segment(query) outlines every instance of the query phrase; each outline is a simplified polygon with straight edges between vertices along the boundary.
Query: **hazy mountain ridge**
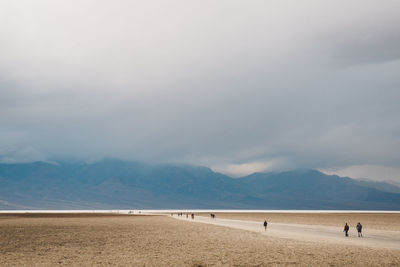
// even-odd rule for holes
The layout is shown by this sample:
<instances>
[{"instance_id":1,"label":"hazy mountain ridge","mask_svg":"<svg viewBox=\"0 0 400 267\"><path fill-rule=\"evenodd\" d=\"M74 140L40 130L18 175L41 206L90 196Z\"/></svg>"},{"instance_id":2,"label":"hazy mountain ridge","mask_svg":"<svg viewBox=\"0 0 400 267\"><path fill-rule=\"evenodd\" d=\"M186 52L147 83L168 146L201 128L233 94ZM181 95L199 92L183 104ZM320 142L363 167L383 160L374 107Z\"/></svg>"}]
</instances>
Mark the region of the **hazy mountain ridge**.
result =
<instances>
[{"instance_id":1,"label":"hazy mountain ridge","mask_svg":"<svg viewBox=\"0 0 400 267\"><path fill-rule=\"evenodd\" d=\"M17 164L0 164L0 209L68 209L81 208L85 209L116 208L120 209L141 208L209 208L292 209L369 209L400 210L400 188L383 183L359 181L348 178L341 178L335 175L327 175L315 170L298 170L276 173L256 173L237 179L215 172L208 168L183 165L153 165L115 160L105 160L91 164L79 163L61 163L53 164L40 162Z\"/></svg>"}]
</instances>

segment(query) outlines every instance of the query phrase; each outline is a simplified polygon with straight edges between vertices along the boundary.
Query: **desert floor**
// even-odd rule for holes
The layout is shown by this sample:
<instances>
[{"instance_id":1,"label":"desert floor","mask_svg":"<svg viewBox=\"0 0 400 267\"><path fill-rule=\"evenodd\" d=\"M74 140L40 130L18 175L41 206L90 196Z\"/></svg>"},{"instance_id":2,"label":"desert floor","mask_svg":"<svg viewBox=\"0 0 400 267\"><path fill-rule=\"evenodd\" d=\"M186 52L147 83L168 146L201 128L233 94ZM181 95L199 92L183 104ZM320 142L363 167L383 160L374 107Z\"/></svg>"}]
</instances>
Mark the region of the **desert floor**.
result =
<instances>
[{"instance_id":1,"label":"desert floor","mask_svg":"<svg viewBox=\"0 0 400 267\"><path fill-rule=\"evenodd\" d=\"M400 250L368 247L345 244L338 244L296 240L265 235L258 232L237 229L204 223L197 223L197 215L194 221L183 219L179 220L166 216L110 215L92 214L43 214L15 215L0 214L0 266L36 266L75 265L86 266L103 265L124 266L128 265L141 266L272 266L280 265L323 266L400 266Z\"/></svg>"},{"instance_id":2,"label":"desert floor","mask_svg":"<svg viewBox=\"0 0 400 267\"><path fill-rule=\"evenodd\" d=\"M357 230L351 226L348 237L344 237L343 226L339 226L302 224L297 223L297 221L293 221L290 223L282 223L269 221L267 229L263 228L263 220L254 221L256 220L233 219L219 218L212 219L208 216L196 216L195 220L185 219L186 217L175 216L174 218L182 220L188 220L192 222L203 223L256 232L260 234L272 237L291 239L302 241L308 241L319 242L322 244L330 243L340 245L350 245L367 246L373 248L398 249L400 253L400 231L390 230L385 230L370 228L363 228L362 238L358 237ZM309 214L311 218L314 215ZM324 216L320 214L319 216Z\"/></svg>"},{"instance_id":3,"label":"desert floor","mask_svg":"<svg viewBox=\"0 0 400 267\"><path fill-rule=\"evenodd\" d=\"M354 228L358 222L361 222L365 231L366 229L391 230L400 231L400 213L334 213L336 212L329 213L323 212L325 213L289 213L291 212L283 213L278 212L260 213L220 213L216 212L216 217L219 218L256 221L262 221L267 220L268 222L291 223L315 225L321 225L343 227L346 221L350 226ZM198 215L209 216L209 213L201 213Z\"/></svg>"}]
</instances>

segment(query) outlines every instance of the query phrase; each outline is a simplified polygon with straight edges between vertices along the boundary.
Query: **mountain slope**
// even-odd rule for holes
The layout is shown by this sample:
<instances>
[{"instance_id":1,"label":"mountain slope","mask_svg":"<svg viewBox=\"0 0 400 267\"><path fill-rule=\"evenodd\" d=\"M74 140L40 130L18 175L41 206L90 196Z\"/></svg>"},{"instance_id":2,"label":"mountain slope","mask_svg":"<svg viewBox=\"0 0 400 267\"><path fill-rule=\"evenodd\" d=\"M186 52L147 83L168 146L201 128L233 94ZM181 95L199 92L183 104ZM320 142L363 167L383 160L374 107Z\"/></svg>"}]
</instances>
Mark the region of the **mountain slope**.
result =
<instances>
[{"instance_id":1,"label":"mountain slope","mask_svg":"<svg viewBox=\"0 0 400 267\"><path fill-rule=\"evenodd\" d=\"M64 163L52 164L41 162L18 164L0 164L0 209L90 209L181 208L283 209L384 209L400 210L400 194L386 191L374 188L374 184L367 184L348 178L341 178L337 176L329 176L314 170L301 170L277 173L257 173L238 179L214 172L208 168L183 165L152 165L114 160L104 160L93 164L79 163ZM380 184L379 188L386 188Z\"/></svg>"},{"instance_id":2,"label":"mountain slope","mask_svg":"<svg viewBox=\"0 0 400 267\"><path fill-rule=\"evenodd\" d=\"M277 173L257 173L241 178L242 182L249 188L253 189L255 196L264 196L265 199L283 208L314 208L318 202L317 207L323 209L330 209L334 208L341 209L400 209L400 194L380 191L373 187L372 183L365 187L365 184L349 178L342 178L335 175L327 175L315 170L296 170Z\"/></svg>"}]
</instances>

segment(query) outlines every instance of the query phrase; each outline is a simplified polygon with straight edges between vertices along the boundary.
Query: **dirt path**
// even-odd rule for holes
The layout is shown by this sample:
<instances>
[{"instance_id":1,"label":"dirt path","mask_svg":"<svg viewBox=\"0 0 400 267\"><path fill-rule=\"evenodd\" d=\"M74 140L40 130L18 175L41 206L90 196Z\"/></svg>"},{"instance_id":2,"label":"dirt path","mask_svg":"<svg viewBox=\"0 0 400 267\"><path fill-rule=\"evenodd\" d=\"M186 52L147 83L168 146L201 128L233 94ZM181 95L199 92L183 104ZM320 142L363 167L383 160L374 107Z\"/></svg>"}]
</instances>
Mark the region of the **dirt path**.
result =
<instances>
[{"instance_id":1,"label":"dirt path","mask_svg":"<svg viewBox=\"0 0 400 267\"><path fill-rule=\"evenodd\" d=\"M362 238L357 237L357 233L355 229L351 229L347 238L344 236L343 229L338 227L313 225L278 223L269 223L266 231L264 230L263 221L257 222L253 221L226 219L212 219L208 217L196 216L194 220L185 218L185 216L181 217L174 215L173 218L198 223L204 223L251 231L270 236L305 241L325 242L340 244L365 246L377 248L400 249L400 232L398 231L379 230L371 229L364 231Z\"/></svg>"}]
</instances>

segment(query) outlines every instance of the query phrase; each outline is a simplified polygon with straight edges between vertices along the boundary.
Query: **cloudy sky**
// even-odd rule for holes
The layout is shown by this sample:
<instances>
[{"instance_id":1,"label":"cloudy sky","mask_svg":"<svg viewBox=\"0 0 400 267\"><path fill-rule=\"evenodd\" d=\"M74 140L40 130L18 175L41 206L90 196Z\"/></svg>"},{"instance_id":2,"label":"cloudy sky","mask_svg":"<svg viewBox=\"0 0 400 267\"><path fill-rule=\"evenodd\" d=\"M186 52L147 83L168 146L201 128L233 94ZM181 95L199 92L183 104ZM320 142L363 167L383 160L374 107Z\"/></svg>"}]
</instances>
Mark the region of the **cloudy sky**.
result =
<instances>
[{"instance_id":1,"label":"cloudy sky","mask_svg":"<svg viewBox=\"0 0 400 267\"><path fill-rule=\"evenodd\" d=\"M283 0L259 1L212 0L192 1L108 1L6 0L0 2L0 162L23 162L37 160L95 160L107 157L154 162L176 162L210 166L215 170L240 176L250 172L302 168L316 168L331 173L381 180L400 181L400 1L357 0L345 1L287 1Z\"/></svg>"}]
</instances>

